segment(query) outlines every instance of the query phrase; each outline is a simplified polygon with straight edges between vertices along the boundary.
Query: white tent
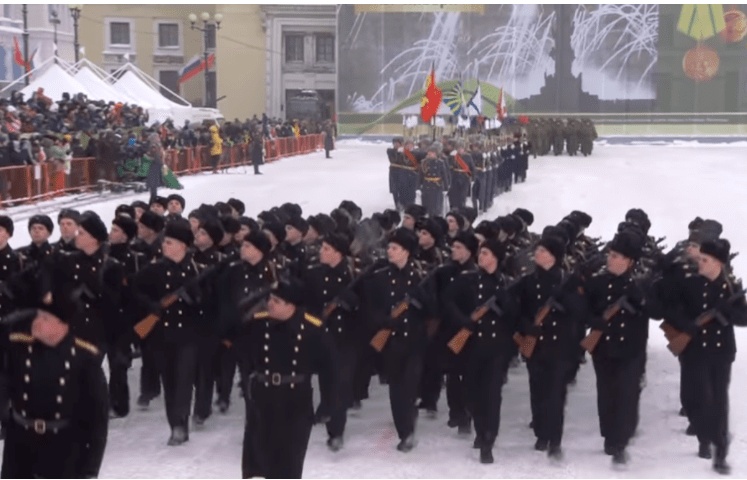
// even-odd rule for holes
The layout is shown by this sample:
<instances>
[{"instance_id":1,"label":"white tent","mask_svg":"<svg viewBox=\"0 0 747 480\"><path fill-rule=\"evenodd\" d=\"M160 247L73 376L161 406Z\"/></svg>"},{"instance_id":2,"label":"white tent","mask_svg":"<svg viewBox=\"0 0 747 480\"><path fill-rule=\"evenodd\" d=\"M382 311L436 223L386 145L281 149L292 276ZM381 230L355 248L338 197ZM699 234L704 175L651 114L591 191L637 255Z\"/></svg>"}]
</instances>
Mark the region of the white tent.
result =
<instances>
[{"instance_id":1,"label":"white tent","mask_svg":"<svg viewBox=\"0 0 747 480\"><path fill-rule=\"evenodd\" d=\"M102 99L96 95L89 92L87 88L63 69L59 64L55 63L50 65L47 69L20 91L24 94L24 99L29 99L40 87L44 89L43 94L54 101L58 101L62 99L62 94L66 92L72 96L78 93L83 93L87 95L89 99L96 100Z\"/></svg>"},{"instance_id":2,"label":"white tent","mask_svg":"<svg viewBox=\"0 0 747 480\"><path fill-rule=\"evenodd\" d=\"M135 100L124 92L116 89L110 84L97 75L92 69L87 66L83 66L72 76L78 81L93 95L107 102L127 103L141 106L145 108L152 106L142 99Z\"/></svg>"}]
</instances>

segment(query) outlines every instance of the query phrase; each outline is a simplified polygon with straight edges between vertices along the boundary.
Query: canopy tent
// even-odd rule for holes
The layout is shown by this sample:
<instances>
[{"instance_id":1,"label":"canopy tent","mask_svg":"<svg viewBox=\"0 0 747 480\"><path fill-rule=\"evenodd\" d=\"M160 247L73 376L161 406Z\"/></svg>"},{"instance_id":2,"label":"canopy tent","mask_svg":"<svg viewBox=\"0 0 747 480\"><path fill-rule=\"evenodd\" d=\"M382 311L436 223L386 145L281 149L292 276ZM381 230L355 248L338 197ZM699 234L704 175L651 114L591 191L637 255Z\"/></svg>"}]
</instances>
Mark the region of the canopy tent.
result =
<instances>
[{"instance_id":1,"label":"canopy tent","mask_svg":"<svg viewBox=\"0 0 747 480\"><path fill-rule=\"evenodd\" d=\"M24 94L24 99L28 99L41 87L45 96L50 98L54 101L58 101L62 99L62 93L68 93L72 96L78 93L83 93L93 100L102 100L97 95L93 94L80 82L71 76L58 64L53 63L27 86L19 91Z\"/></svg>"},{"instance_id":2,"label":"canopy tent","mask_svg":"<svg viewBox=\"0 0 747 480\"><path fill-rule=\"evenodd\" d=\"M105 81L86 65L79 67L78 71L73 74L73 78L81 83L91 94L106 102L125 103L142 106L144 109L152 106L145 101L140 99L136 100L122 91L116 90L112 85Z\"/></svg>"}]
</instances>

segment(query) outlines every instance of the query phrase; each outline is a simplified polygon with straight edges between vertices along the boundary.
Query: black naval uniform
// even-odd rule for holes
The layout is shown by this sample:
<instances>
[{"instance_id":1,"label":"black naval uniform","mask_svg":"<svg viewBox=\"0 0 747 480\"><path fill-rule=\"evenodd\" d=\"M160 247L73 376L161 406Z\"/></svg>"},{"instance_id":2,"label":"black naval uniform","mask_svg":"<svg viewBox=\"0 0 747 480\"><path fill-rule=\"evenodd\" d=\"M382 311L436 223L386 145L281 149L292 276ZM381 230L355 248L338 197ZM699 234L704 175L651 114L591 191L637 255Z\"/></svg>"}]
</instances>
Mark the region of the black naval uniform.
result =
<instances>
[{"instance_id":1,"label":"black naval uniform","mask_svg":"<svg viewBox=\"0 0 747 480\"><path fill-rule=\"evenodd\" d=\"M29 324L24 332L4 333L0 342L7 356L7 378L12 406L11 418L4 445L1 478L97 478L107 442L108 422L108 403L105 377L100 365L100 353L94 345L76 338L69 332L56 347L49 347L31 337Z\"/></svg>"},{"instance_id":2,"label":"black naval uniform","mask_svg":"<svg viewBox=\"0 0 747 480\"><path fill-rule=\"evenodd\" d=\"M430 309L427 294L420 284L423 273L412 259L401 269L391 263L373 274L368 295L370 314L374 325L378 328L393 330L382 352L385 369L389 384L389 397L396 430L401 440L411 442L414 431L417 412L415 404L417 398L422 366L422 361L426 340L426 334L424 321ZM391 311L406 298L409 294L414 300L404 312L396 319L391 318Z\"/></svg>"},{"instance_id":3,"label":"black naval uniform","mask_svg":"<svg viewBox=\"0 0 747 480\"><path fill-rule=\"evenodd\" d=\"M420 168L420 163L425 157L425 152L418 150L409 150L405 148L402 153L403 165L402 172L400 172L401 177L400 192L400 205L404 209L415 203L416 197L416 192L419 186L420 180L419 176Z\"/></svg>"},{"instance_id":4,"label":"black naval uniform","mask_svg":"<svg viewBox=\"0 0 747 480\"><path fill-rule=\"evenodd\" d=\"M278 279L274 264L264 258L254 266L242 260L233 261L219 276L216 281L216 289L218 297L218 332L224 348L221 352L220 362L220 373L217 384L218 403L222 410L226 410L230 404L230 398L237 366L238 354L234 345L239 334L243 312L239 310L239 302L244 298L260 289L269 287ZM255 305L248 305L245 310L251 309Z\"/></svg>"},{"instance_id":5,"label":"black naval uniform","mask_svg":"<svg viewBox=\"0 0 747 480\"><path fill-rule=\"evenodd\" d=\"M334 350L327 335L322 328L322 321L297 307L293 316L286 321L273 320L266 311L255 314L253 320L243 324L237 343L243 377L247 410L242 455L242 477L287 478L301 478L311 429L315 419L328 418L334 408L336 381ZM315 416L311 378L315 372L319 374L321 401Z\"/></svg>"},{"instance_id":6,"label":"black naval uniform","mask_svg":"<svg viewBox=\"0 0 747 480\"><path fill-rule=\"evenodd\" d=\"M474 163L474 183L472 193L472 206L479 212L485 212L487 209L487 193L488 189L487 184L488 180L489 162L488 156L477 150L472 150L472 156Z\"/></svg>"},{"instance_id":7,"label":"black naval uniform","mask_svg":"<svg viewBox=\"0 0 747 480\"><path fill-rule=\"evenodd\" d=\"M475 445L487 451L491 450L498 435L502 397L502 389L511 359L516 355L512 336L518 329L518 306L506 288L505 277L497 271L491 274L481 268L477 271L465 272L458 276L451 288L447 291L445 303L448 316L454 326L454 335L460 328L466 328L473 332L459 356L465 358L465 370L468 404L468 409L473 417L476 434ZM501 311L500 315L493 309L489 310L475 323L471 318L472 313L494 297L497 306Z\"/></svg>"},{"instance_id":8,"label":"black naval uniform","mask_svg":"<svg viewBox=\"0 0 747 480\"><path fill-rule=\"evenodd\" d=\"M557 262L549 271L539 267L532 273L522 278L511 288L520 306L520 332L524 335L534 335L537 341L533 354L527 361L530 386L530 399L534 432L538 440L537 448L544 449L549 446L551 453L559 452L562 439L565 403L568 383L574 370L577 360L578 334L579 324L586 317L585 300L577 290L577 279L568 277ZM554 307L540 326L534 326L535 315L552 297L564 310Z\"/></svg>"},{"instance_id":9,"label":"black naval uniform","mask_svg":"<svg viewBox=\"0 0 747 480\"><path fill-rule=\"evenodd\" d=\"M605 452L614 455L623 452L634 433L637 424L640 393L640 381L645 367L649 317L644 307L644 293L633 280L630 272L617 276L605 270L587 280L584 288L589 306L588 326L592 329L602 331L602 337L592 353L593 362L597 380L597 403L601 434L605 441ZM637 312L633 313L623 309L608 321L604 320L602 316L607 309L623 296Z\"/></svg>"},{"instance_id":10,"label":"black naval uniform","mask_svg":"<svg viewBox=\"0 0 747 480\"><path fill-rule=\"evenodd\" d=\"M443 160L438 157L434 158L426 156L422 161L421 165L423 176L423 181L421 189L422 197L422 203L430 216L438 216L443 214L443 192L448 190L449 180L449 172Z\"/></svg>"},{"instance_id":11,"label":"black naval uniform","mask_svg":"<svg viewBox=\"0 0 747 480\"><path fill-rule=\"evenodd\" d=\"M188 295L192 301L191 305L183 298L178 298L175 303L161 312L160 319L147 337L147 342L152 346L155 353L156 367L163 381L165 404L168 421L173 433L175 428L183 428L188 437L188 422L195 378L196 359L199 336L201 332L200 323L203 319L203 314L199 299L199 293L191 289ZM198 268L189 252L183 260L177 263L165 257L141 270L135 278L134 289L140 304L151 312L161 311L159 303L164 298L192 280L198 275Z\"/></svg>"},{"instance_id":12,"label":"black naval uniform","mask_svg":"<svg viewBox=\"0 0 747 480\"><path fill-rule=\"evenodd\" d=\"M715 460L724 460L727 454L729 441L728 420L728 392L732 364L736 356L736 346L734 326L747 326L747 305L743 296L732 303L727 302L742 287L732 274L728 274L723 271L713 282L700 275L693 275L686 278L681 285L681 289L671 293L671 302L667 307L666 321L680 331L689 334L693 337L681 355L682 368L692 389L688 415L693 423L700 445L715 445ZM714 320L702 327L697 327L695 321L700 314L715 308L721 315L721 320Z\"/></svg>"},{"instance_id":13,"label":"black naval uniform","mask_svg":"<svg viewBox=\"0 0 747 480\"><path fill-rule=\"evenodd\" d=\"M347 412L353 401L353 380L357 367L359 354L364 348L363 329L356 310L357 302L356 295L348 289L356 274L351 260L344 256L342 261L335 268L322 264L307 268L304 281L307 287L307 308L310 313L324 320L324 329L328 334L336 350L338 365L338 384L336 406L326 427L330 439L342 437L345 429ZM338 305L327 318L322 317L324 310L331 301Z\"/></svg>"},{"instance_id":14,"label":"black naval uniform","mask_svg":"<svg viewBox=\"0 0 747 480\"><path fill-rule=\"evenodd\" d=\"M74 238L67 242L62 238L51 245L53 252L73 252L77 251L77 249Z\"/></svg>"},{"instance_id":15,"label":"black naval uniform","mask_svg":"<svg viewBox=\"0 0 747 480\"><path fill-rule=\"evenodd\" d=\"M459 208L466 206L466 200L469 195L471 181L474 170L474 165L472 157L468 153L460 154L454 150L449 157L449 165L452 174L451 183L448 194L449 198L450 209Z\"/></svg>"}]
</instances>

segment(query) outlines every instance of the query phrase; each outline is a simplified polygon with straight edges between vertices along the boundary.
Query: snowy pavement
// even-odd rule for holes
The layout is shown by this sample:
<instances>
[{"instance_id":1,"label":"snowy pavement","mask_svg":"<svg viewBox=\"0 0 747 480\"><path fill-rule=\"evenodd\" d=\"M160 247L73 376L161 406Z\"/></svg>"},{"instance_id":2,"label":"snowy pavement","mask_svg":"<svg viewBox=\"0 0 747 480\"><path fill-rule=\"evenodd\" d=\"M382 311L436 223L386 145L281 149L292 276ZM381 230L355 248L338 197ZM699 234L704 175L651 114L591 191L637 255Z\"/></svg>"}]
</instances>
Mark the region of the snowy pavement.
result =
<instances>
[{"instance_id":1,"label":"snowy pavement","mask_svg":"<svg viewBox=\"0 0 747 480\"><path fill-rule=\"evenodd\" d=\"M697 440L684 434L687 421L678 415L679 366L667 349L657 323L651 322L646 386L642 394L640 430L629 449L631 461L624 470L611 469L610 457L603 454L597 416L594 372L590 363L582 366L577 383L569 392L563 444L566 458L555 464L533 449L534 437L528 426L530 418L526 368L512 369L504 393L501 428L494 452L496 463L488 466L478 463L478 451L471 448L473 438L461 438L448 426L444 393L436 420L420 418L417 428L418 445L409 455L394 450L397 440L390 413L386 388L373 379L370 400L364 401L362 411L350 413L344 449L335 455L326 448L326 429L316 425L312 434L303 475L310 478L540 478L544 477L615 478L716 478L709 461L697 458ZM669 247L687 235L687 225L696 215L721 221L733 251L744 252L733 263L738 277L747 273L747 230L742 226L747 213L744 194L747 183L747 148L743 145L598 145L591 157L543 157L531 159L527 182L500 196L486 218L501 216L521 206L535 213L534 232L557 222L573 209L584 210L594 218L587 234L610 239L628 208L643 208L650 216L654 237L666 236ZM212 203L234 196L244 201L250 216L287 201L301 204L305 216L334 209L344 199L353 199L367 216L391 206L385 142L339 141L331 159L324 159L324 152L285 159L262 167L263 175L243 174L243 167L218 175L206 174L182 177L188 212L203 202ZM190 441L179 447L166 447L169 432L161 395L145 413L134 406L139 384L139 360L129 373L133 410L128 418L111 420L107 449L101 472L101 478L239 478L244 407L236 389L228 415L214 413L202 430L190 432ZM730 422L733 438L729 459L735 478L747 476L747 386L747 359L742 351L733 366ZM118 204L148 197L143 194L95 198L83 208L98 212L108 225ZM30 242L25 221L17 222L11 245L17 248ZM747 329L737 329L737 343L747 349ZM12 215L30 211L26 206L7 210Z\"/></svg>"}]
</instances>

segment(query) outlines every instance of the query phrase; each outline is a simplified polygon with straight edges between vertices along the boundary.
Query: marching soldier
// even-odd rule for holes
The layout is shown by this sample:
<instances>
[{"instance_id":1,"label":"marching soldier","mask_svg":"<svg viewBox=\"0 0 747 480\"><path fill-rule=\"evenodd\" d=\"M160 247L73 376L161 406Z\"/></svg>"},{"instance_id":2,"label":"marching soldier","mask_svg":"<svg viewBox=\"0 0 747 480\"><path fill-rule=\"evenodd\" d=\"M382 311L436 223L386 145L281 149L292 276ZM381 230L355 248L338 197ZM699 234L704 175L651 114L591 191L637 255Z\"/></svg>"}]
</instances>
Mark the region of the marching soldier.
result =
<instances>
[{"instance_id":1,"label":"marching soldier","mask_svg":"<svg viewBox=\"0 0 747 480\"><path fill-rule=\"evenodd\" d=\"M440 143L436 142L428 147L426 156L421 163L421 167L423 175L423 181L421 189L422 197L422 203L430 216L437 216L443 214L443 192L449 190L449 175L447 166L439 156L443 148Z\"/></svg>"},{"instance_id":2,"label":"marching soldier","mask_svg":"<svg viewBox=\"0 0 747 480\"><path fill-rule=\"evenodd\" d=\"M741 283L725 269L729 262L730 244L724 239L702 242L698 259L698 274L685 278L678 290L669 292L670 303L666 307L666 321L676 332L670 336L670 347L675 354L679 354L683 371L692 389L687 413L693 423L700 446L698 455L702 458L713 458L713 469L720 474L730 474L730 468L726 461L729 442L728 417L728 391L732 366L736 353L734 326L747 326L747 305ZM683 342L679 340L679 331L689 335ZM681 349L674 348L678 342Z\"/></svg>"},{"instance_id":3,"label":"marching soldier","mask_svg":"<svg viewBox=\"0 0 747 480\"><path fill-rule=\"evenodd\" d=\"M486 205L487 191L487 173L489 169L488 160L481 150L482 144L478 141L474 141L471 146L471 154L474 164L474 181L472 193L472 205L480 212L485 212L487 209Z\"/></svg>"},{"instance_id":4,"label":"marching soldier","mask_svg":"<svg viewBox=\"0 0 747 480\"><path fill-rule=\"evenodd\" d=\"M164 217L157 214L151 211L146 211L139 217L138 224L138 238L132 245L133 250L142 253L145 257L146 263L152 263L161 258L162 254L160 238L160 234L164 227Z\"/></svg>"},{"instance_id":5,"label":"marching soldier","mask_svg":"<svg viewBox=\"0 0 747 480\"><path fill-rule=\"evenodd\" d=\"M188 250L195 239L187 220L172 220L164 229L163 258L141 269L134 281L134 292L140 305L149 312L158 314L160 319L147 335L147 342L154 350L157 368L163 382L166 412L171 431L168 446L177 446L189 440L188 425L195 373L200 321L202 317L199 295L194 280L198 274L198 267ZM175 301L167 307L164 301L170 295L177 295Z\"/></svg>"},{"instance_id":6,"label":"marching soldier","mask_svg":"<svg viewBox=\"0 0 747 480\"><path fill-rule=\"evenodd\" d=\"M593 141L597 139L598 137L595 127L589 118L583 118L581 121L580 132L579 130L580 148L581 152L584 156L591 155L593 148Z\"/></svg>"},{"instance_id":7,"label":"marching soldier","mask_svg":"<svg viewBox=\"0 0 747 480\"><path fill-rule=\"evenodd\" d=\"M445 303L448 316L453 325L452 338L465 328L469 339L466 351L454 349L456 356L462 360L465 366L464 371L469 410L474 420L476 435L474 447L480 449L480 463L493 463L492 449L498 434L502 396L501 392L511 359L514 355L513 336L518 329L517 305L506 288L506 280L500 272L498 267L505 253L504 247L495 239L489 239L480 247L478 260L479 270L466 272L458 276L453 285L447 292Z\"/></svg>"},{"instance_id":8,"label":"marching soldier","mask_svg":"<svg viewBox=\"0 0 747 480\"><path fill-rule=\"evenodd\" d=\"M404 207L400 199L401 171L402 162L397 158L402 154L400 150L402 148L403 138L401 137L395 137L391 140L394 147L387 149L387 153L389 161L389 190L393 197L396 209L401 211Z\"/></svg>"},{"instance_id":9,"label":"marching soldier","mask_svg":"<svg viewBox=\"0 0 747 480\"><path fill-rule=\"evenodd\" d=\"M427 272L443 264L444 261L447 256L446 252L442 249L442 230L434 218L425 218L419 220L416 224L415 231L418 236L418 243L419 247L414 257L414 259L420 262Z\"/></svg>"},{"instance_id":10,"label":"marching soldier","mask_svg":"<svg viewBox=\"0 0 747 480\"><path fill-rule=\"evenodd\" d=\"M250 295L263 290L267 290L278 281L278 273L275 266L269 259L271 246L270 241L262 231L252 231L245 236L240 249L240 259L231 262L225 270L219 273L216 282L218 331L222 346L220 356L220 373L217 384L218 399L217 403L220 413L226 413L230 405L230 400L237 363L237 353L233 345L238 337L246 307L242 307L241 302ZM258 297L255 304L262 299ZM249 305L249 309L255 305Z\"/></svg>"},{"instance_id":11,"label":"marching soldier","mask_svg":"<svg viewBox=\"0 0 747 480\"><path fill-rule=\"evenodd\" d=\"M403 152L404 168L401 173L402 184L402 188L400 196L402 208L406 208L410 205L414 204L416 200L416 192L420 185L420 163L425 157L427 153L423 150L415 150L413 140L408 138L405 141Z\"/></svg>"},{"instance_id":12,"label":"marching soldier","mask_svg":"<svg viewBox=\"0 0 747 480\"><path fill-rule=\"evenodd\" d=\"M557 459L562 457L561 447L567 384L575 367L579 324L585 317L585 300L577 290L576 281L561 268L565 249L563 240L554 236L545 236L540 240L535 252L536 271L531 274L524 276L512 288L512 293L518 301L521 321L519 342L522 353L527 359L529 378L533 429L536 437L535 450L547 451L550 458ZM533 351L529 348L533 342L535 346Z\"/></svg>"},{"instance_id":13,"label":"marching soldier","mask_svg":"<svg viewBox=\"0 0 747 480\"><path fill-rule=\"evenodd\" d=\"M186 202L183 196L176 194L171 194L166 198L167 202L167 213L165 219L166 222L179 218L181 218L185 208Z\"/></svg>"},{"instance_id":14,"label":"marching soldier","mask_svg":"<svg viewBox=\"0 0 747 480\"><path fill-rule=\"evenodd\" d=\"M22 269L32 269L40 264L47 256L51 255L53 251L52 246L47 242L54 230L54 226L51 219L46 215L33 215L28 222L28 229L31 237L32 243L25 247L19 248L18 254L21 260Z\"/></svg>"},{"instance_id":15,"label":"marching soldier","mask_svg":"<svg viewBox=\"0 0 747 480\"><path fill-rule=\"evenodd\" d=\"M356 292L350 290L351 284L359 272L354 268L353 263L348 257L350 241L346 235L341 233L331 233L324 237L320 254L320 264L308 268L304 276L305 284L307 288L308 311L324 321L324 332L328 332L336 351L336 357L338 361L338 385L336 406L326 427L329 436L327 444L331 451L339 451L343 445L343 435L345 430L347 410L353 403L353 380L357 368L359 352L363 350L364 345L362 340L364 331L360 316L356 311L358 303Z\"/></svg>"},{"instance_id":16,"label":"marching soldier","mask_svg":"<svg viewBox=\"0 0 747 480\"><path fill-rule=\"evenodd\" d=\"M449 167L451 171L451 183L448 191L450 208L460 208L465 206L467 197L470 195L471 183L474 171L474 163L472 157L465 152L464 140L458 139L448 143L447 147L449 151L448 155L449 161Z\"/></svg>"},{"instance_id":17,"label":"marching soldier","mask_svg":"<svg viewBox=\"0 0 747 480\"><path fill-rule=\"evenodd\" d=\"M52 245L53 251L68 251L66 252L76 251L75 243L75 239L78 223L79 212L72 209L62 209L58 215L58 225L60 228L60 240Z\"/></svg>"},{"instance_id":18,"label":"marching soldier","mask_svg":"<svg viewBox=\"0 0 747 480\"><path fill-rule=\"evenodd\" d=\"M625 464L628 458L625 449L637 426L639 400L641 391L639 386L646 359L645 353L648 336L649 315L646 310L645 294L632 277L634 262L641 257L642 237L630 231L622 231L608 244L607 265L604 271L588 279L584 288L589 306L588 325L593 331L582 343L592 355L597 381L597 402L601 433L604 439L604 452L612 457L614 464ZM586 343L596 336L596 342Z\"/></svg>"},{"instance_id":19,"label":"marching soldier","mask_svg":"<svg viewBox=\"0 0 747 480\"><path fill-rule=\"evenodd\" d=\"M576 119L569 118L566 125L563 133L566 141L566 145L569 155L575 156L578 150L579 145L578 134L578 124Z\"/></svg>"},{"instance_id":20,"label":"marching soldier","mask_svg":"<svg viewBox=\"0 0 747 480\"><path fill-rule=\"evenodd\" d=\"M414 431L417 412L415 404L421 374L423 353L426 337L424 319L429 312L429 302L425 291L420 282L424 274L411 257L416 251L418 240L414 233L404 228L399 228L389 237L388 258L390 264L374 273L368 294L370 314L374 325L380 329L371 341L376 349L382 352L389 386L389 397L396 430L400 440L397 449L402 452L410 452L414 447Z\"/></svg>"},{"instance_id":21,"label":"marching soldier","mask_svg":"<svg viewBox=\"0 0 747 480\"><path fill-rule=\"evenodd\" d=\"M2 375L7 379L12 407L11 418L4 445L1 478L97 478L106 446L108 427L108 404L105 378L102 370L100 353L94 345L74 336L69 325L48 311L32 311L33 318L15 324L13 333L4 333L0 342L3 351L7 352L8 364Z\"/></svg>"},{"instance_id":22,"label":"marching soldier","mask_svg":"<svg viewBox=\"0 0 747 480\"><path fill-rule=\"evenodd\" d=\"M303 309L304 287L299 281L291 277L290 281L281 281L270 295L266 310L256 313L253 319L243 324L237 343L244 380L247 409L242 456L242 478L301 478L306 453L313 423L327 423L335 409L335 393L337 385L334 350L319 318L308 313ZM311 376L318 372L321 392L321 402L314 413Z\"/></svg>"}]
</instances>

